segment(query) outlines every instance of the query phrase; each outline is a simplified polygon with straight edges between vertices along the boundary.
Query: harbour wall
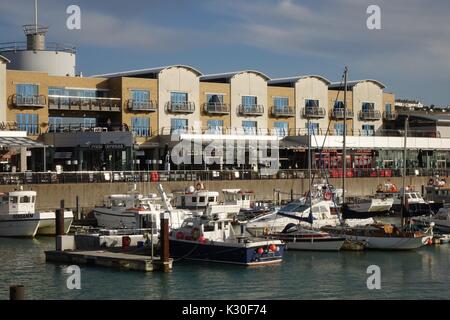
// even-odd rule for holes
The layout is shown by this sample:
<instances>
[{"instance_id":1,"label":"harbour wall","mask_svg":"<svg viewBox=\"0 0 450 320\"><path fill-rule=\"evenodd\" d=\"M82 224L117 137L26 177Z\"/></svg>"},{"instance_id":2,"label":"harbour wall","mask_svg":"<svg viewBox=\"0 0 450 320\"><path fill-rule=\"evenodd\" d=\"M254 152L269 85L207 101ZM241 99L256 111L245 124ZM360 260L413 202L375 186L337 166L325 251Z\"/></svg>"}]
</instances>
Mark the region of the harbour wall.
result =
<instances>
[{"instance_id":1,"label":"harbour wall","mask_svg":"<svg viewBox=\"0 0 450 320\"><path fill-rule=\"evenodd\" d=\"M66 208L76 208L76 198L78 195L79 201L79 206L86 212L95 206L103 204L103 197L110 194L125 193L130 190L134 183L126 183L117 182L113 183L85 183L63 184L31 184L23 186L24 190L32 190L37 191L37 209L41 210L48 209L54 209L60 207L60 200L64 200ZM205 188L212 191L218 191L222 198L221 189L237 188L249 190L253 190L257 201L291 200L291 189L294 194L294 198L297 198L308 190L308 179L263 179L261 180L251 180L211 181L203 182ZM378 185L385 182L385 178L352 178L346 180L346 196L365 196L374 194ZM167 193L182 190L191 185L195 185L195 181L172 181L170 182L160 182ZM421 186L427 184L429 177L420 177L410 176L406 178L406 185L414 186L416 190L420 191ZM156 182L136 183L137 191L144 194L157 193L156 186ZM329 182L337 188L342 186L342 179L329 179ZM0 185L0 192L6 192L14 190L14 186L8 185ZM402 184L402 177L398 178L390 178L390 181L400 187ZM280 190L278 199L278 192L273 190Z\"/></svg>"}]
</instances>

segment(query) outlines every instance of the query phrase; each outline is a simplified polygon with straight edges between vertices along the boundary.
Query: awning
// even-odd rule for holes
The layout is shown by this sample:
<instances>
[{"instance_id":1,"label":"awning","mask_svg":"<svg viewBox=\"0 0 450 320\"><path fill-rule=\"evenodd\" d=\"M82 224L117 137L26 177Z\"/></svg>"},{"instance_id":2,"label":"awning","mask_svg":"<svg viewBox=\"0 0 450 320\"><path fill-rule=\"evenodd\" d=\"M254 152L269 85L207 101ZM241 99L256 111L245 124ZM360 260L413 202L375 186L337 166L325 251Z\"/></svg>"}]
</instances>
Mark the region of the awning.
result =
<instances>
[{"instance_id":1,"label":"awning","mask_svg":"<svg viewBox=\"0 0 450 320\"><path fill-rule=\"evenodd\" d=\"M0 147L3 148L15 147L22 148L22 147L27 148L42 148L46 147L46 145L40 142L35 141L31 139L24 137L0 137Z\"/></svg>"}]
</instances>

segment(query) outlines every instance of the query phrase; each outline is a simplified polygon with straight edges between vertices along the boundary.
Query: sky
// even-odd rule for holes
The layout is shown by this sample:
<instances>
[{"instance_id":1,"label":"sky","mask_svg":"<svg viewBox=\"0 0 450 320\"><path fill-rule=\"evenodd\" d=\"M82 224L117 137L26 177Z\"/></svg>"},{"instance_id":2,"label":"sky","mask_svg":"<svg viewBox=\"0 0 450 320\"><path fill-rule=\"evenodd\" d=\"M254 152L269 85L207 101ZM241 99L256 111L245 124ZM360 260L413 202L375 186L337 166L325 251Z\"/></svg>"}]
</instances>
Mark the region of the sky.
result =
<instances>
[{"instance_id":1,"label":"sky","mask_svg":"<svg viewBox=\"0 0 450 320\"><path fill-rule=\"evenodd\" d=\"M450 105L450 1L446 0L125 0L39 0L39 23L50 27L47 40L71 44L77 47L77 70L85 76L106 73L178 64L193 66L204 74L250 69L260 71L272 78L313 74L321 75L333 81L340 81L345 66L349 66L349 79L376 79L385 84L388 92L394 92L397 98L419 99L427 104ZM33 23L34 0L0 0L0 42L25 41L21 25ZM81 8L81 30L68 30L66 8L73 3ZM366 23L370 15L366 11L369 5L379 5L381 12L381 30L368 30Z\"/></svg>"}]
</instances>

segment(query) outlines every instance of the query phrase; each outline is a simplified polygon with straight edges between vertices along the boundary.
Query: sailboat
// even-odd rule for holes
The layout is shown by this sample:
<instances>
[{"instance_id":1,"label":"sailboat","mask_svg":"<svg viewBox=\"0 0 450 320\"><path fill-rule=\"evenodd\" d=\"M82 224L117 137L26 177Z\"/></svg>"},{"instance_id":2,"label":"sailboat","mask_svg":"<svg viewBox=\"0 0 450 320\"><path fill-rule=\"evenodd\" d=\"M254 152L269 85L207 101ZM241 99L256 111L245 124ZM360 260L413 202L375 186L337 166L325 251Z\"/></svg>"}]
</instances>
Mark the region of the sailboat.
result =
<instances>
[{"instance_id":1,"label":"sailboat","mask_svg":"<svg viewBox=\"0 0 450 320\"><path fill-rule=\"evenodd\" d=\"M414 230L412 225L404 226L404 216L406 208L406 204L405 193L403 193L402 206L403 204L402 212L401 227L389 224L371 224L363 226L349 227L344 224L338 227L326 227L322 229L333 234L344 236L347 240L363 242L368 249L389 250L409 250L419 248L429 243L433 236L433 226L431 225L425 232ZM405 186L406 164L406 147L408 124L408 117L405 121L404 146L403 181L403 189ZM346 111L344 113L343 148L343 169L345 173L346 167ZM346 67L344 73L345 88L344 101L344 109L347 104L346 97L348 68ZM345 209L345 174L343 174L343 200Z\"/></svg>"}]
</instances>

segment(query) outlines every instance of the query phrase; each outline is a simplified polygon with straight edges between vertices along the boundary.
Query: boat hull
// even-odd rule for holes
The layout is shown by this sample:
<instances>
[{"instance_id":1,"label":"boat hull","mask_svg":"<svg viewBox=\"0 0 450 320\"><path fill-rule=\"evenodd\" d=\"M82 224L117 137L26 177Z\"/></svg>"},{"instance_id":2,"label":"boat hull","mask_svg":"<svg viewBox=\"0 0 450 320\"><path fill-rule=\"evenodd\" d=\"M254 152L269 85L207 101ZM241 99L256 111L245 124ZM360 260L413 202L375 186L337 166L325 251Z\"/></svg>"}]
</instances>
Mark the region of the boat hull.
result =
<instances>
[{"instance_id":1,"label":"boat hull","mask_svg":"<svg viewBox=\"0 0 450 320\"><path fill-rule=\"evenodd\" d=\"M286 249L289 250L314 251L339 251L342 247L345 241L345 238L324 238L322 239L297 239L290 241L286 241Z\"/></svg>"},{"instance_id":2,"label":"boat hull","mask_svg":"<svg viewBox=\"0 0 450 320\"><path fill-rule=\"evenodd\" d=\"M39 218L35 217L35 214L31 214L26 217L16 217L18 218L8 216L4 217L0 217L0 237L33 237L36 235L40 222Z\"/></svg>"},{"instance_id":3,"label":"boat hull","mask_svg":"<svg viewBox=\"0 0 450 320\"><path fill-rule=\"evenodd\" d=\"M195 241L170 239L170 253L173 258L192 260L197 260L211 262L223 263L249 266L264 265L279 263L283 260L285 246L281 243L276 246L280 249L275 252L265 252L262 254L258 254L257 250L262 247L267 249L271 242L260 242L253 244L245 244L237 245L227 244L221 245L216 243L212 244L203 244Z\"/></svg>"},{"instance_id":4,"label":"boat hull","mask_svg":"<svg viewBox=\"0 0 450 320\"><path fill-rule=\"evenodd\" d=\"M419 248L426 245L431 236L417 237L381 237L361 236L357 236L349 235L345 237L351 241L357 241L366 243L366 249L383 250L411 250Z\"/></svg>"},{"instance_id":5,"label":"boat hull","mask_svg":"<svg viewBox=\"0 0 450 320\"><path fill-rule=\"evenodd\" d=\"M136 228L137 225L135 213L115 212L108 208L94 208L94 215L97 221L97 225L100 227L116 229L126 228L129 229Z\"/></svg>"}]
</instances>

